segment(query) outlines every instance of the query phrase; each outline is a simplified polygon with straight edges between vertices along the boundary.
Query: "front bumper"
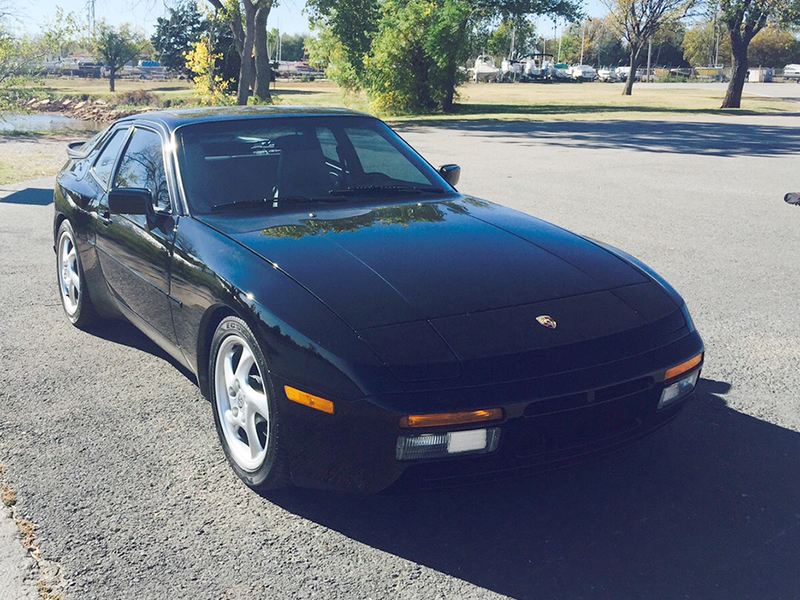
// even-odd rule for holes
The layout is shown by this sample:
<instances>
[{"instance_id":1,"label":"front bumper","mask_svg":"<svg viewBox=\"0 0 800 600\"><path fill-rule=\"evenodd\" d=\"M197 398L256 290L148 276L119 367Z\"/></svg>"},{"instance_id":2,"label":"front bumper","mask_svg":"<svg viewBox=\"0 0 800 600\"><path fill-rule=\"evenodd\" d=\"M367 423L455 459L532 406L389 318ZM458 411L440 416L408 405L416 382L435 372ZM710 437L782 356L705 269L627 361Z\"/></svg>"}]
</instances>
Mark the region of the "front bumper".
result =
<instances>
[{"instance_id":1,"label":"front bumper","mask_svg":"<svg viewBox=\"0 0 800 600\"><path fill-rule=\"evenodd\" d=\"M327 415L281 398L281 420L288 441L293 480L298 486L374 493L393 486L446 487L500 478L515 477L571 464L616 450L654 432L674 418L692 395L692 391L659 410L658 406L665 386L663 368L635 379L539 398L530 392L536 385L506 384L479 391L487 398L509 398L507 403L484 401L484 407L501 406L504 412L502 421L453 427L444 430L463 431L497 427L501 432L496 451L482 455L458 455L440 459L397 460L397 442L399 436L441 432L442 428L413 430L401 429L399 423L403 413L394 409L397 399L375 398L337 403L335 415ZM700 373L702 362L691 373ZM511 389L519 390L515 398Z\"/></svg>"}]
</instances>

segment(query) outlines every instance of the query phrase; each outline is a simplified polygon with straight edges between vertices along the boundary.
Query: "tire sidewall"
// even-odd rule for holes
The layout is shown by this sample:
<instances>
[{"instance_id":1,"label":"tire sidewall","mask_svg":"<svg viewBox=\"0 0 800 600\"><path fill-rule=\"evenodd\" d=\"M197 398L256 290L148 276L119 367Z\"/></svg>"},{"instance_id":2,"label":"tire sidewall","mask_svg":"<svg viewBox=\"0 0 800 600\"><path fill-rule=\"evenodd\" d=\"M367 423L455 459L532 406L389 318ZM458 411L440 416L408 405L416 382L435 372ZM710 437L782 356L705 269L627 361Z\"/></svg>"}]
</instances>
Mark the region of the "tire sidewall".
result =
<instances>
[{"instance_id":1,"label":"tire sidewall","mask_svg":"<svg viewBox=\"0 0 800 600\"><path fill-rule=\"evenodd\" d=\"M263 352L253 333L244 321L237 317L230 316L223 319L216 328L212 340L208 364L208 373L209 389L215 426L219 440L228 461L235 473L250 487L257 490L263 490L279 486L280 474L276 468L278 461L279 437L281 432L274 390L269 373L268 365ZM269 413L267 446L264 460L260 467L254 471L246 471L238 465L233 458L222 426L216 387L216 361L221 345L229 335L238 335L247 342L262 374L264 388L267 394L267 401Z\"/></svg>"}]
</instances>

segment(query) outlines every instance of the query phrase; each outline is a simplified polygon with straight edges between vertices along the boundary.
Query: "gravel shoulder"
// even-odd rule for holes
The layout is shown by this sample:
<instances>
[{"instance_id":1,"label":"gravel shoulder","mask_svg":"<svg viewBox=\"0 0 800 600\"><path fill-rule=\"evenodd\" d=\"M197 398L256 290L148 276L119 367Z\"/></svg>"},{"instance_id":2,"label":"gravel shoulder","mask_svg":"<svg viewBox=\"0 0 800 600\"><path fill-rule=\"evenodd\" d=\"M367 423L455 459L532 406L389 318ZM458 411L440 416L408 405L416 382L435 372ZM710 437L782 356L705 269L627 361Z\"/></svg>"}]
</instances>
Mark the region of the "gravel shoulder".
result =
<instances>
[{"instance_id":1,"label":"gravel shoulder","mask_svg":"<svg viewBox=\"0 0 800 600\"><path fill-rule=\"evenodd\" d=\"M45 176L52 177L66 161L66 145L70 142L81 138L74 135L64 135L60 134L52 135L8 135L0 134L0 186L33 179Z\"/></svg>"}]
</instances>

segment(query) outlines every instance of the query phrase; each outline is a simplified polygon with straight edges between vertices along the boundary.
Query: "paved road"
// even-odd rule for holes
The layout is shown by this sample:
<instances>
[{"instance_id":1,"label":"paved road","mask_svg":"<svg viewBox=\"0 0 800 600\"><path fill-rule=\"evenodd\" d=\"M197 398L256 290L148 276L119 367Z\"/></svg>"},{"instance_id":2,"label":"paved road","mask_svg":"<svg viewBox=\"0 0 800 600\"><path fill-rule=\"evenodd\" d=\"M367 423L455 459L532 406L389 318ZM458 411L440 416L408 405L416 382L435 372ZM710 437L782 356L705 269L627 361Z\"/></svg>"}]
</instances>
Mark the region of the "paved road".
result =
<instances>
[{"instance_id":1,"label":"paved road","mask_svg":"<svg viewBox=\"0 0 800 600\"><path fill-rule=\"evenodd\" d=\"M436 127L404 127L401 132L435 164L458 161L464 168L460 189L523 210L633 252L667 277L685 295L708 349L700 396L670 428L628 451L573 469L524 480L444 492L366 498L298 491L262 498L248 491L230 471L217 444L210 411L191 381L132 327L113 323L91 335L72 328L61 314L55 289L48 189L31 189L0 201L0 455L10 485L18 490L21 514L37 523L42 556L61 565L69 599L181 598L476 599L592 598L796 599L800 585L800 399L800 315L796 309L800 287L800 210L782 203L783 192L800 188L800 117L780 117L672 121L526 124L473 122Z\"/></svg>"}]
</instances>

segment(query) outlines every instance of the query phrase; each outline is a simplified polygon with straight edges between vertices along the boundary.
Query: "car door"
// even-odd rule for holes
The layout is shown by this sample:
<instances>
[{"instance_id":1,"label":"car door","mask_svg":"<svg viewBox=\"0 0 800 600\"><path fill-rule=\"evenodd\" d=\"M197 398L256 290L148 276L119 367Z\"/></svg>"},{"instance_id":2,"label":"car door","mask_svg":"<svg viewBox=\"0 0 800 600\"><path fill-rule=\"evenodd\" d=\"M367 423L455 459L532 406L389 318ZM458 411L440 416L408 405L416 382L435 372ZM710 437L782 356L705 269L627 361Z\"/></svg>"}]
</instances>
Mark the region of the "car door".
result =
<instances>
[{"instance_id":1,"label":"car door","mask_svg":"<svg viewBox=\"0 0 800 600\"><path fill-rule=\"evenodd\" d=\"M175 343L175 337L170 304L170 262L177 223L167 182L162 137L156 130L136 125L129 135L98 208L100 224L97 229L96 242L100 264L109 289L121 305L170 342ZM108 209L108 191L117 188L133 188L146 189L152 194L152 204L146 215L115 214Z\"/></svg>"}]
</instances>

